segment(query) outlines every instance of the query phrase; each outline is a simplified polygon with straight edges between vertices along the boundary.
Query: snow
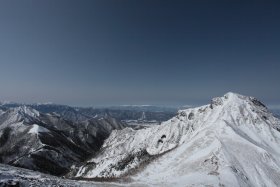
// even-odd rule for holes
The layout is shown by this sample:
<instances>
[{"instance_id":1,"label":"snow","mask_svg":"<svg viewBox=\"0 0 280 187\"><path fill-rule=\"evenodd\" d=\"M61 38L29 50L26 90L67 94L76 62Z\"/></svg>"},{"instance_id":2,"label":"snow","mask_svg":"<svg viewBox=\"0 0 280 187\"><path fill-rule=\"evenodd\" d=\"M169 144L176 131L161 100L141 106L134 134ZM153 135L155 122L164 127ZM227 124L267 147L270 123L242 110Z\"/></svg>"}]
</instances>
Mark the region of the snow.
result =
<instances>
[{"instance_id":1,"label":"snow","mask_svg":"<svg viewBox=\"0 0 280 187\"><path fill-rule=\"evenodd\" d=\"M58 175L64 174L71 165L82 162L87 158L89 154L93 154L98 151L104 139L109 136L111 131L116 128L123 128L123 124L109 117L109 116L100 121L88 119L86 122L76 122L51 114L40 113L29 106L22 106L18 107L6 107L0 117L0 139L5 141L0 142L0 159L2 163L13 165ZM44 163L44 167L43 165L37 163Z\"/></svg>"},{"instance_id":2,"label":"snow","mask_svg":"<svg viewBox=\"0 0 280 187\"><path fill-rule=\"evenodd\" d=\"M259 102L254 98L244 96L230 92L221 97L212 99L211 104L200 107L187 109L178 111L178 115L158 126L152 126L151 128L136 130L129 128L122 130L115 130L105 142L100 153L79 168L76 177L91 178L101 178L99 177L112 178L130 176L133 184L144 184L160 186L203 186L207 185L214 186L277 186L280 182L280 134L278 129L280 128L280 121L276 118ZM152 160L147 164L146 156L139 156L144 150ZM129 175L133 169L138 171L135 175Z\"/></svg>"},{"instance_id":3,"label":"snow","mask_svg":"<svg viewBox=\"0 0 280 187\"><path fill-rule=\"evenodd\" d=\"M2 164L0 164L0 186L19 186L23 187L36 186L44 187L57 186L78 187L76 186L85 187L93 187L97 186L112 187L120 186L121 185L107 184L103 184L99 182L95 182L77 181L64 179L57 177L30 170L21 168L18 168Z\"/></svg>"},{"instance_id":4,"label":"snow","mask_svg":"<svg viewBox=\"0 0 280 187\"><path fill-rule=\"evenodd\" d=\"M28 115L33 117L37 117L40 116L40 113L36 110L30 107L28 107L24 105L24 106L17 107L16 110L17 111Z\"/></svg>"},{"instance_id":5,"label":"snow","mask_svg":"<svg viewBox=\"0 0 280 187\"><path fill-rule=\"evenodd\" d=\"M244 96L230 92L221 97L213 98L210 104L199 107L179 110L176 116L160 125L156 125L138 130L131 128L126 128L122 130L114 130L104 143L99 153L87 161L84 165L71 168L76 171L73 176L87 179L106 178L122 178L130 182L124 183L88 183L66 180L43 175L29 171L17 170L13 168L0 165L0 182L5 183L12 178L16 181L21 180L31 185L30 181L37 185L59 184L67 186L99 185L110 186L257 186L277 186L280 182L280 120L272 115L265 106L254 98ZM27 140L36 138L33 134L37 135L44 132L50 132L47 128L40 126L36 118L40 116L39 112L29 107L22 106L4 112L0 115L7 120L1 124L0 128L11 127L16 132L27 132L32 135L27 137ZM37 144L38 149L29 149L33 151L40 151L41 144Z\"/></svg>"},{"instance_id":6,"label":"snow","mask_svg":"<svg viewBox=\"0 0 280 187\"><path fill-rule=\"evenodd\" d=\"M51 132L49 130L41 126L36 125L38 124L33 124L31 129L30 129L28 133L35 134L36 134L44 132Z\"/></svg>"}]
</instances>

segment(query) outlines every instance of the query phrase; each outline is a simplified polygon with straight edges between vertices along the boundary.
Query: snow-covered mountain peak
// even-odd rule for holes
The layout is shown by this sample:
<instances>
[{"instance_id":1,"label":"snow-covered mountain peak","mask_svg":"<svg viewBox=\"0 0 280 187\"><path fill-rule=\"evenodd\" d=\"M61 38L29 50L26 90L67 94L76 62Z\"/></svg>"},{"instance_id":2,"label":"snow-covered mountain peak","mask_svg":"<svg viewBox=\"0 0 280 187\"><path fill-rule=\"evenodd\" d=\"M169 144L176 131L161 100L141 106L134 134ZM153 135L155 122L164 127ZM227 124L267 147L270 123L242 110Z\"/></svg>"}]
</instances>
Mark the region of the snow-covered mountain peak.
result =
<instances>
[{"instance_id":1,"label":"snow-covered mountain peak","mask_svg":"<svg viewBox=\"0 0 280 187\"><path fill-rule=\"evenodd\" d=\"M234 105L244 105L246 103L252 106L260 108L267 108L266 106L257 99L255 97L247 96L246 96L239 94L231 92L229 92L224 95L225 96L213 98L211 101L211 103L219 105L227 104Z\"/></svg>"},{"instance_id":2,"label":"snow-covered mountain peak","mask_svg":"<svg viewBox=\"0 0 280 187\"><path fill-rule=\"evenodd\" d=\"M210 104L195 108L180 110L176 116L158 126L139 130L135 130L127 128L123 130L115 130L105 142L100 153L91 159L84 165L77 170L76 177L93 178L112 178L125 176L134 171L139 169L138 175L131 177L138 182L152 181L156 184L162 184L168 181L172 187L184 184L184 186L208 185L219 186L276 186L280 181L280 151L279 147L280 143L280 121L272 115L262 103L255 98L230 92L221 97L217 97L212 99ZM142 166L148 164L150 165L139 170ZM271 173L275 173L274 177L270 177ZM155 161L151 162L154 158L159 158ZM177 176L175 180L173 176Z\"/></svg>"},{"instance_id":3,"label":"snow-covered mountain peak","mask_svg":"<svg viewBox=\"0 0 280 187\"><path fill-rule=\"evenodd\" d=\"M217 122L222 123L226 121L232 123L236 125L238 124L242 125L247 124L265 124L277 130L280 130L280 123L279 119L275 118L271 112L267 108L264 104L254 97L246 96L230 92L221 97L216 97L211 100L210 104L204 106L182 110L179 110L177 116L170 121L180 120L182 122L190 123L191 120L194 124L193 129L199 124L199 126L212 125Z\"/></svg>"},{"instance_id":4,"label":"snow-covered mountain peak","mask_svg":"<svg viewBox=\"0 0 280 187\"><path fill-rule=\"evenodd\" d=\"M15 123L28 123L34 121L38 121L36 120L40 117L40 113L36 110L30 107L26 106L22 105L24 106L14 107L16 108L10 108L1 112L0 113L0 125L1 123L0 129L5 128L5 127Z\"/></svg>"},{"instance_id":5,"label":"snow-covered mountain peak","mask_svg":"<svg viewBox=\"0 0 280 187\"><path fill-rule=\"evenodd\" d=\"M10 110L14 110L12 111L21 115L25 115L23 116L27 115L33 117L39 117L40 115L40 113L36 110L30 107L24 105L22 106L17 107L13 109Z\"/></svg>"},{"instance_id":6,"label":"snow-covered mountain peak","mask_svg":"<svg viewBox=\"0 0 280 187\"><path fill-rule=\"evenodd\" d=\"M234 106L250 104L251 105L254 101L255 103L255 104L259 103L258 107L259 106L263 105L261 106L266 107L258 101L258 100L253 97L246 96L239 94L231 92L229 92L224 95L225 96L220 97L216 97L212 99L210 103L210 107L213 109L216 106L222 106L229 105Z\"/></svg>"},{"instance_id":7,"label":"snow-covered mountain peak","mask_svg":"<svg viewBox=\"0 0 280 187\"><path fill-rule=\"evenodd\" d=\"M230 98L232 99L235 98L242 98L246 97L246 96L233 92L227 92L226 95L225 93L223 97L231 99Z\"/></svg>"}]
</instances>

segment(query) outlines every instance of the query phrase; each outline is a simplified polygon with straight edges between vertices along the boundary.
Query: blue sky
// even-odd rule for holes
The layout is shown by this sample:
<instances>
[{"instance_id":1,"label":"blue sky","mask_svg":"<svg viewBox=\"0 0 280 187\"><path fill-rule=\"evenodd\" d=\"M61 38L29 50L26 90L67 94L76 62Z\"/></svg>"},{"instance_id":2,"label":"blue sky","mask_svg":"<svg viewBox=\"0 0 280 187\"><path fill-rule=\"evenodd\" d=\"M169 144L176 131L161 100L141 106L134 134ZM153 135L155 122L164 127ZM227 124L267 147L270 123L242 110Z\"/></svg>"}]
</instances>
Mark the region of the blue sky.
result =
<instances>
[{"instance_id":1,"label":"blue sky","mask_svg":"<svg viewBox=\"0 0 280 187\"><path fill-rule=\"evenodd\" d=\"M48 1L26 0L0 0L0 100L7 100L31 103L36 102L50 102L81 106L135 104L170 105L201 104L208 103L210 98L222 95L229 91L256 96L268 104L278 105L280 101L280 88L279 84L280 76L280 3L259 1L204 1L200 0L192 1L109 1L105 0L93 1L52 0Z\"/></svg>"}]
</instances>

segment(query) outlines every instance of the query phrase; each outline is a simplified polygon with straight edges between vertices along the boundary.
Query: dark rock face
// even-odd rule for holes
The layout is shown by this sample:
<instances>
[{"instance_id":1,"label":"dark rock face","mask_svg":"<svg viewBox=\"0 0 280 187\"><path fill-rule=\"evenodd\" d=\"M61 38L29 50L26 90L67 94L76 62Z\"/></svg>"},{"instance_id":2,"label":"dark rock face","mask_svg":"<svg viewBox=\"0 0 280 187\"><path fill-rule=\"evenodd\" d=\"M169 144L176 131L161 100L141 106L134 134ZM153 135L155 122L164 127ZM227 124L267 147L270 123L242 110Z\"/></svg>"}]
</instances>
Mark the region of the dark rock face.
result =
<instances>
[{"instance_id":1,"label":"dark rock face","mask_svg":"<svg viewBox=\"0 0 280 187\"><path fill-rule=\"evenodd\" d=\"M218 97L217 97L215 98L214 98L211 100L210 107L212 109L216 106L224 104L223 103L223 102L222 98Z\"/></svg>"},{"instance_id":2,"label":"dark rock face","mask_svg":"<svg viewBox=\"0 0 280 187\"><path fill-rule=\"evenodd\" d=\"M250 97L250 99L256 106L260 106L266 108L266 106L260 101L253 97Z\"/></svg>"},{"instance_id":3,"label":"dark rock face","mask_svg":"<svg viewBox=\"0 0 280 187\"><path fill-rule=\"evenodd\" d=\"M275 117L279 118L280 120L280 109L272 109L272 111Z\"/></svg>"},{"instance_id":4,"label":"dark rock face","mask_svg":"<svg viewBox=\"0 0 280 187\"><path fill-rule=\"evenodd\" d=\"M194 113L190 113L188 116L189 121L190 120L194 119Z\"/></svg>"},{"instance_id":5,"label":"dark rock face","mask_svg":"<svg viewBox=\"0 0 280 187\"><path fill-rule=\"evenodd\" d=\"M11 128L7 127L5 128L4 128L1 136L0 137L0 147L4 146L7 142L11 131Z\"/></svg>"},{"instance_id":6,"label":"dark rock face","mask_svg":"<svg viewBox=\"0 0 280 187\"><path fill-rule=\"evenodd\" d=\"M19 181L15 180L7 180L2 183L0 183L0 187L20 187L21 186Z\"/></svg>"},{"instance_id":7,"label":"dark rock face","mask_svg":"<svg viewBox=\"0 0 280 187\"><path fill-rule=\"evenodd\" d=\"M91 155L96 153L102 145L104 140L109 136L112 130L117 129L122 129L124 125L109 116L97 119L89 119L82 122L73 122L56 115L40 113L32 108L21 106L23 107L9 108L0 115L0 161L3 163L39 171L59 176L67 173L72 165L83 161Z\"/></svg>"}]
</instances>

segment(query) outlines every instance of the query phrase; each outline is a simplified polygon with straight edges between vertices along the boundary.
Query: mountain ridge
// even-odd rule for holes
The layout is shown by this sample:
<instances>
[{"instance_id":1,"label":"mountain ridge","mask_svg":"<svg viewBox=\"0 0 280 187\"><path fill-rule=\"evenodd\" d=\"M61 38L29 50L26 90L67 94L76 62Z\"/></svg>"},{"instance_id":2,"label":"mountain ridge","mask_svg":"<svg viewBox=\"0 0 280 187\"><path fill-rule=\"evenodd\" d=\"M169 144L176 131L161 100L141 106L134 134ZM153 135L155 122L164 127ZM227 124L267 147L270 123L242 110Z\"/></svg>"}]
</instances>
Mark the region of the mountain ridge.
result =
<instances>
[{"instance_id":1,"label":"mountain ridge","mask_svg":"<svg viewBox=\"0 0 280 187\"><path fill-rule=\"evenodd\" d=\"M210 104L200 107L178 111L178 115L158 126L136 131L128 128L113 131L102 147L102 151L93 158L87 161L85 165L78 168L76 173L72 176L82 178L112 178L127 177L139 184L151 184L158 185L162 184L175 185L212 185L217 186L221 185L230 186L260 186L264 185L275 186L280 182L280 148L279 150L280 136L279 130L280 124L280 120L274 117L262 103L255 98L229 92L221 97L213 98ZM152 157L158 158L148 164L144 164ZM129 175L135 169L140 171L133 175ZM147 165L144 168L139 170L143 165ZM245 160L251 160L250 164ZM170 176L178 176L174 178Z\"/></svg>"},{"instance_id":2,"label":"mountain ridge","mask_svg":"<svg viewBox=\"0 0 280 187\"><path fill-rule=\"evenodd\" d=\"M255 98L229 92L223 96L214 98L206 105L198 107L179 110L175 116L159 125L148 126L138 130L129 126L120 129L116 120L110 117L109 113L79 122L80 126L83 130L73 133L80 136L73 138L71 134L73 123L67 129L64 124L59 125L64 119L54 113L41 113L28 106L21 106L17 108L0 108L0 155L9 133L2 130L6 125L15 127L17 133L24 126L24 135L35 145L41 145L39 140L48 141L44 136L50 133L58 133L63 130L62 138L69 137L76 145L93 145L91 141L87 141L87 132L95 132L96 127L101 126L102 135L105 141L100 143L101 148L91 147L86 148L96 150L93 155L91 152L87 158L69 162L65 178L79 180L104 181L101 183L91 182L95 185L116 186L120 185L131 186L202 186L277 186L280 182L280 119L274 116L262 102ZM53 183L70 185L71 181L65 181L54 178ZM86 184L75 180L74 185L90 185L90 182ZM53 124L58 129L54 132L51 125L45 124ZM42 185L43 180L32 179ZM4 171L5 175L10 176L11 172ZM7 158L1 157L1 162L5 162ZM18 158L12 162L16 163L22 158ZM11 143L5 147L14 147ZM14 178L18 182L20 175ZM15 168L9 167L14 173ZM116 182L103 183L111 180ZM30 170L27 175L33 175ZM74 155L68 151L67 155ZM11 119L6 118L10 114ZM25 183L30 179L24 179ZM1 164L1 168L6 167ZM119 181L126 181L125 183Z\"/></svg>"},{"instance_id":3,"label":"mountain ridge","mask_svg":"<svg viewBox=\"0 0 280 187\"><path fill-rule=\"evenodd\" d=\"M41 113L34 109L28 106L20 106L12 108L8 108L0 114L0 162L20 167L27 168L55 175L61 175L66 173L74 163L80 162L82 161L99 150L103 142L109 135L112 130L116 128L124 128L123 124L115 120L108 116L105 118L85 121L82 123L74 123L76 122L66 120L60 116Z\"/></svg>"}]
</instances>

